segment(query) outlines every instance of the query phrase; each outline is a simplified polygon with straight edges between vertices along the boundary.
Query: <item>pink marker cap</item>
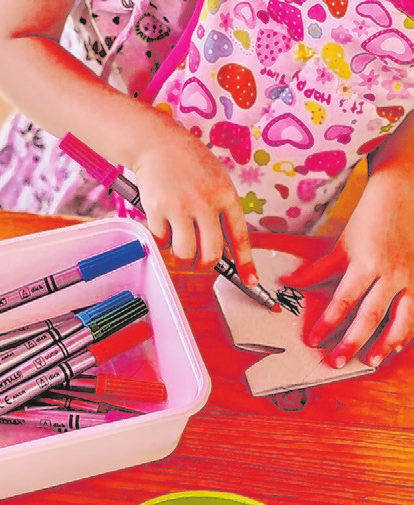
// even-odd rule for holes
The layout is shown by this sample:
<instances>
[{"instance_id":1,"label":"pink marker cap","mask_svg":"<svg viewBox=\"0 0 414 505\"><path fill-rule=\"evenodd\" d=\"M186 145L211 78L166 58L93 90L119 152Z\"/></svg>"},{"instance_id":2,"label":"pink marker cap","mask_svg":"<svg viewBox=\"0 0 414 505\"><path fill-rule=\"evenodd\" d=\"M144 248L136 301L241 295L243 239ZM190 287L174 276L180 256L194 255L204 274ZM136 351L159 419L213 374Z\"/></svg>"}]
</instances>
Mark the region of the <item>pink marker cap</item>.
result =
<instances>
[{"instance_id":1,"label":"pink marker cap","mask_svg":"<svg viewBox=\"0 0 414 505\"><path fill-rule=\"evenodd\" d=\"M69 132L60 140L59 145L62 150L83 167L84 167L90 176L91 176L106 187L110 187L120 173L118 169L76 137L71 133Z\"/></svg>"}]
</instances>

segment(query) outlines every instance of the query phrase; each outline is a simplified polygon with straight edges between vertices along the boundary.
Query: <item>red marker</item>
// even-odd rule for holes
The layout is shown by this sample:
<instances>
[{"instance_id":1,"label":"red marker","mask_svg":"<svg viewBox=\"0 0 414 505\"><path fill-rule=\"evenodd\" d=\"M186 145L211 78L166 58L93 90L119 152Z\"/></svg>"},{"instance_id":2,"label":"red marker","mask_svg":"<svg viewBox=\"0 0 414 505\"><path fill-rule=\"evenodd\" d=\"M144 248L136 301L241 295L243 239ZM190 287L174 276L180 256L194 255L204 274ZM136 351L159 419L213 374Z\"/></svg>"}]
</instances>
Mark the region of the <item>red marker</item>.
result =
<instances>
[{"instance_id":1,"label":"red marker","mask_svg":"<svg viewBox=\"0 0 414 505\"><path fill-rule=\"evenodd\" d=\"M98 374L97 376L85 375L72 379L68 383L63 384L63 388L68 388L67 392L74 391L92 393L100 395L108 395L137 401L154 403L165 401L167 396L165 384L163 382L155 380L145 380L129 377L125 377L107 374ZM63 389L58 391L64 392Z\"/></svg>"},{"instance_id":2,"label":"red marker","mask_svg":"<svg viewBox=\"0 0 414 505\"><path fill-rule=\"evenodd\" d=\"M43 373L35 376L9 390L0 397L0 415L5 414L18 407L40 394L65 382L94 366L98 366L127 350L143 340L143 335L151 335L151 328L149 324L145 322L141 322L110 337L103 341L91 346L85 351L57 365L50 368Z\"/></svg>"},{"instance_id":3,"label":"red marker","mask_svg":"<svg viewBox=\"0 0 414 505\"><path fill-rule=\"evenodd\" d=\"M108 312L101 317L91 322L89 327L83 328L68 336L63 335L57 331L58 338L53 339L49 335L49 347L42 342L37 346L27 349L22 344L23 350L13 355L12 350L7 353L12 355L7 361L16 361L26 355L30 357L24 360L16 366L10 369L5 373L0 375L0 392L2 393L33 376L64 360L70 356L94 343L102 340L122 329L146 315L148 311L148 307L142 298L136 298ZM45 349L36 352L42 343ZM43 334L46 340L48 335ZM2 371L2 365L0 365L0 371Z\"/></svg>"}]
</instances>

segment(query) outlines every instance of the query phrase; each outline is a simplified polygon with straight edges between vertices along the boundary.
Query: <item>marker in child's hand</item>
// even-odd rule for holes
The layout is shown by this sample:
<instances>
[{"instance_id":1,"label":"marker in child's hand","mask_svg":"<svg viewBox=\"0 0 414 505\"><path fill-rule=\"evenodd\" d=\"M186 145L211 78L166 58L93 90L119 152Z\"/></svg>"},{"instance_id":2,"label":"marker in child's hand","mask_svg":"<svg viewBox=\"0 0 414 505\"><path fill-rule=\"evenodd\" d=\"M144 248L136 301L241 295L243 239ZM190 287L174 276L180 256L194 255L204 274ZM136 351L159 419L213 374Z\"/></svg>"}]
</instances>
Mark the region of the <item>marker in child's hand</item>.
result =
<instances>
[{"instance_id":1,"label":"marker in child's hand","mask_svg":"<svg viewBox=\"0 0 414 505\"><path fill-rule=\"evenodd\" d=\"M82 166L92 177L105 186L113 190L139 210L145 214L141 204L138 188L121 174L118 169L89 147L72 134L68 132L61 140L59 144L60 148ZM275 312L280 312L280 307L277 301L259 284L253 287L246 286L242 281L233 261L225 256L223 256L216 265L215 270L226 278L251 298L266 307Z\"/></svg>"},{"instance_id":2,"label":"marker in child's hand","mask_svg":"<svg viewBox=\"0 0 414 505\"><path fill-rule=\"evenodd\" d=\"M120 173L120 171L101 156L79 140L72 133L67 133L61 140L59 145L62 150L82 166L95 179L106 187L114 191L130 203L141 212L145 214L141 204L139 191L136 186Z\"/></svg>"},{"instance_id":3,"label":"marker in child's hand","mask_svg":"<svg viewBox=\"0 0 414 505\"><path fill-rule=\"evenodd\" d=\"M215 270L226 278L250 297L269 309L274 312L281 312L281 308L279 304L264 287L259 284L253 287L247 287L242 281L233 261L224 254L215 267Z\"/></svg>"},{"instance_id":4,"label":"marker in child's hand","mask_svg":"<svg viewBox=\"0 0 414 505\"><path fill-rule=\"evenodd\" d=\"M0 296L0 313L4 312L29 302L83 281L87 282L105 274L127 265L144 257L146 253L141 243L136 240L104 252L81 261L76 265L18 288Z\"/></svg>"}]
</instances>

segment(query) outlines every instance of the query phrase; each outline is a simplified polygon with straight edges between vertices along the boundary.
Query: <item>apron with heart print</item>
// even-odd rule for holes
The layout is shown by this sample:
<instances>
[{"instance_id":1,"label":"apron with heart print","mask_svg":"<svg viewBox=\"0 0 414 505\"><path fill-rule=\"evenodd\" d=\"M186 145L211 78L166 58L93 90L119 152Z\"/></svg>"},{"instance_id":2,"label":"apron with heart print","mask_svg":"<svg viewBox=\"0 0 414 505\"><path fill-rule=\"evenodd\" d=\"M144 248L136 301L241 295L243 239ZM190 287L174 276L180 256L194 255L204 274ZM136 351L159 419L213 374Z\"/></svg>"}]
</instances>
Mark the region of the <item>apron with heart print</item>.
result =
<instances>
[{"instance_id":1,"label":"apron with heart print","mask_svg":"<svg viewBox=\"0 0 414 505\"><path fill-rule=\"evenodd\" d=\"M204 0L140 0L77 0L62 38L62 44L97 74L116 88L166 111L208 145L226 167L239 193L246 220L251 229L296 233L310 232L320 222L325 209L341 191L355 163L391 133L412 108L414 93L414 20L414 7L408 0ZM135 210L115 195L109 196L74 163L60 152L55 138L18 113L11 121L0 139L0 205L4 208L45 213L80 213L102 217L115 208L120 215L136 216Z\"/></svg>"},{"instance_id":2,"label":"apron with heart print","mask_svg":"<svg viewBox=\"0 0 414 505\"><path fill-rule=\"evenodd\" d=\"M153 103L166 111L209 146L227 168L239 193L246 219L251 229L276 232L307 233L317 226L325 209L340 193L355 163L393 132L414 104L414 22L406 13L414 15L414 6L405 1L317 0L268 1L219 0L205 2L190 43L187 56L165 81ZM396 8L406 8L405 14Z\"/></svg>"}]
</instances>

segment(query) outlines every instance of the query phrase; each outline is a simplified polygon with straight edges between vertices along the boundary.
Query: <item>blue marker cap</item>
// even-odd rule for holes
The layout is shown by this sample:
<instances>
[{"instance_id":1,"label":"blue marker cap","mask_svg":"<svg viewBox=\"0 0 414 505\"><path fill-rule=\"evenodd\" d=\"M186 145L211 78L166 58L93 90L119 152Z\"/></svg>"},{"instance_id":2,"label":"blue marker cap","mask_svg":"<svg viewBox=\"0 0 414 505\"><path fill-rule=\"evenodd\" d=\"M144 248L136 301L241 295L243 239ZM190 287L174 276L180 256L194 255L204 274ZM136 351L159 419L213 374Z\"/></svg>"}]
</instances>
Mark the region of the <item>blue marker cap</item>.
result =
<instances>
[{"instance_id":1,"label":"blue marker cap","mask_svg":"<svg viewBox=\"0 0 414 505\"><path fill-rule=\"evenodd\" d=\"M122 267L128 264L143 258L146 253L141 243L137 240L123 245L79 262L78 266L81 272L83 281L89 281L95 278Z\"/></svg>"},{"instance_id":2,"label":"blue marker cap","mask_svg":"<svg viewBox=\"0 0 414 505\"><path fill-rule=\"evenodd\" d=\"M76 317L80 319L84 326L89 326L92 320L96 319L102 316L106 313L130 301L134 298L133 294L129 291L125 290L101 302L96 304L91 307L80 312L76 314Z\"/></svg>"}]
</instances>

